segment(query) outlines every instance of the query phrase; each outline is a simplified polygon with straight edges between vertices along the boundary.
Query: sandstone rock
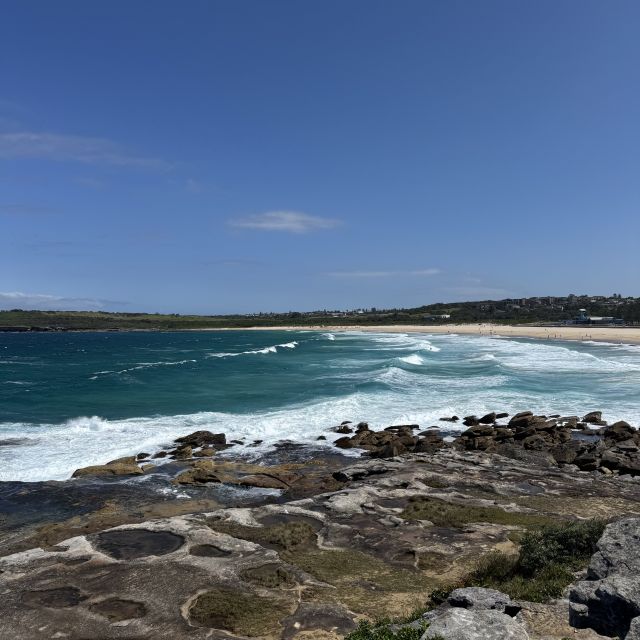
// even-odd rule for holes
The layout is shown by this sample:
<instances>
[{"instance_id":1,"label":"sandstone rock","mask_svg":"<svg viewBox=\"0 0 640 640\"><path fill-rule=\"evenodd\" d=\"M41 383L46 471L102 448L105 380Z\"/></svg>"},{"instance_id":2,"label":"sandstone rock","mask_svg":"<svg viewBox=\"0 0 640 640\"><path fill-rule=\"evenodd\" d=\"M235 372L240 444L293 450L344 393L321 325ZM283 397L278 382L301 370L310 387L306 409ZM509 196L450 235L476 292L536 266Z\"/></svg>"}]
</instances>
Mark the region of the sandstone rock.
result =
<instances>
[{"instance_id":1,"label":"sandstone rock","mask_svg":"<svg viewBox=\"0 0 640 640\"><path fill-rule=\"evenodd\" d=\"M77 469L73 472L72 477L76 478L90 476L114 476L135 475L139 475L143 474L143 470L135 463L120 463L116 461L105 465L95 465Z\"/></svg>"},{"instance_id":2,"label":"sandstone rock","mask_svg":"<svg viewBox=\"0 0 640 640\"><path fill-rule=\"evenodd\" d=\"M450 606L478 610L495 610L503 612L507 606L511 606L511 598L507 595L497 590L475 587L470 587L466 588L459 588L452 591L447 601Z\"/></svg>"},{"instance_id":3,"label":"sandstone rock","mask_svg":"<svg viewBox=\"0 0 640 640\"><path fill-rule=\"evenodd\" d=\"M528 640L529 636L524 627L513 618L497 610L481 610L458 608L452 608L433 620L421 640L432 640L444 638L450 640Z\"/></svg>"},{"instance_id":4,"label":"sandstone rock","mask_svg":"<svg viewBox=\"0 0 640 640\"><path fill-rule=\"evenodd\" d=\"M188 435L176 439L175 442L194 447L202 447L206 445L212 445L221 446L226 445L226 437L224 433L215 434L206 430L200 430Z\"/></svg>"},{"instance_id":5,"label":"sandstone rock","mask_svg":"<svg viewBox=\"0 0 640 640\"><path fill-rule=\"evenodd\" d=\"M284 490L290 485L285 481L269 475L263 474L253 474L242 477L237 483L244 486L250 486L260 488L279 489Z\"/></svg>"},{"instance_id":6,"label":"sandstone rock","mask_svg":"<svg viewBox=\"0 0 640 640\"><path fill-rule=\"evenodd\" d=\"M219 482L221 481L215 471L215 466L212 460L202 459L193 463L192 467L178 475L172 482L173 484L188 485L196 485L205 484L211 482Z\"/></svg>"}]
</instances>

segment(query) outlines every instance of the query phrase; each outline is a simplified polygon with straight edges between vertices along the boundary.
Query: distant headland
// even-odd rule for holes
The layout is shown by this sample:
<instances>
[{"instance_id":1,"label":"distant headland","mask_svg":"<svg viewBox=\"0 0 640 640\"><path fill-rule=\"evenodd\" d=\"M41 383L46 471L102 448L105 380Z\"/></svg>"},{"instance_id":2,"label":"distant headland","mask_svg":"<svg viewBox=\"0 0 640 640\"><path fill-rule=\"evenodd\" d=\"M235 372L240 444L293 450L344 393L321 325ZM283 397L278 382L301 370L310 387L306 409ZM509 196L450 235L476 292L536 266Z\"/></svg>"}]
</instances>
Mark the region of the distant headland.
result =
<instances>
[{"instance_id":1,"label":"distant headland","mask_svg":"<svg viewBox=\"0 0 640 640\"><path fill-rule=\"evenodd\" d=\"M328 310L253 313L249 314L197 315L94 311L55 311L14 309L0 312L0 331L70 331L149 330L162 331L247 328L264 329L287 328L376 328L446 332L473 333L495 333L536 337L588 339L607 339L636 341L634 326L640 335L640 298L622 297L619 293L608 296L570 295L562 297L550 296L430 304L412 308ZM493 325L478 329L477 324Z\"/></svg>"}]
</instances>

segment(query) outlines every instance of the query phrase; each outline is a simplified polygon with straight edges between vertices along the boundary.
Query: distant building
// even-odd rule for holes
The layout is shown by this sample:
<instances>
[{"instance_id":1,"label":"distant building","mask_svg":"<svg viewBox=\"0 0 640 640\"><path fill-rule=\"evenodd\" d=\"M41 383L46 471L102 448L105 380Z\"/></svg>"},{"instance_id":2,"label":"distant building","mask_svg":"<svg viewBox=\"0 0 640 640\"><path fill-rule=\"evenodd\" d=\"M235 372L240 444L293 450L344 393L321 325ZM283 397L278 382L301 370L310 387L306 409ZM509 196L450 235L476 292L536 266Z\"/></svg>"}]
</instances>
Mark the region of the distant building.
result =
<instances>
[{"instance_id":1,"label":"distant building","mask_svg":"<svg viewBox=\"0 0 640 640\"><path fill-rule=\"evenodd\" d=\"M610 325L615 324L617 325L624 324L624 320L620 318L616 318L611 316L590 316L586 309L579 309L579 315L573 320L572 324L585 325Z\"/></svg>"}]
</instances>

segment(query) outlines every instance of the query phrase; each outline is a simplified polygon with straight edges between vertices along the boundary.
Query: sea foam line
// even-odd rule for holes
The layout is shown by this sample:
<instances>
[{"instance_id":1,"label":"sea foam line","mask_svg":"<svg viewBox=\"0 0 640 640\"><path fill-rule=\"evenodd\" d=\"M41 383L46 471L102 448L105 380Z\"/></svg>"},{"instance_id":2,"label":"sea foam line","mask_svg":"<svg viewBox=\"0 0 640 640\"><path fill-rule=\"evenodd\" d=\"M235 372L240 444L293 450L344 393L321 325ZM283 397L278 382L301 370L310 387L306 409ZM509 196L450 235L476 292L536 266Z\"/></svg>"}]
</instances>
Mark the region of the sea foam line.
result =
<instances>
[{"instance_id":1,"label":"sea foam line","mask_svg":"<svg viewBox=\"0 0 640 640\"><path fill-rule=\"evenodd\" d=\"M243 355L260 354L264 355L271 353L277 353L278 348L295 349L299 344L296 340L291 342L270 346L260 349L243 351L241 352L231 352L211 353L206 356L208 358L219 358L234 357Z\"/></svg>"}]
</instances>

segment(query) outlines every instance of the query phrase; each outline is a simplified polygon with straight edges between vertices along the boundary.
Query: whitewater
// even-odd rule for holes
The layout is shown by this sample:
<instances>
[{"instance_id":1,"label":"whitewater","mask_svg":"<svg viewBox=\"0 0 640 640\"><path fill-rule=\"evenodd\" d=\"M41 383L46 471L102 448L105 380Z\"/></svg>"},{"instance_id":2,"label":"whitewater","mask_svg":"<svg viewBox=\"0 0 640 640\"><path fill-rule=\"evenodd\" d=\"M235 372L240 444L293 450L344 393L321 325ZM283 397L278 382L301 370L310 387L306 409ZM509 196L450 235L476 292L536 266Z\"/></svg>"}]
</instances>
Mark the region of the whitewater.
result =
<instances>
[{"instance_id":1,"label":"whitewater","mask_svg":"<svg viewBox=\"0 0 640 640\"><path fill-rule=\"evenodd\" d=\"M267 331L197 332L139 333L0 334L0 480L36 481L68 478L75 468L165 446L178 436L201 429L227 433L228 439L243 439L247 445L261 439L259 447L235 447L223 455L261 452L281 440L320 444L316 438L344 420L366 421L375 428L401 423L444 426L439 417L493 411L578 414L601 409L607 419L640 424L640 346L585 342L568 342L462 335L395 334L359 332Z\"/></svg>"}]
</instances>

